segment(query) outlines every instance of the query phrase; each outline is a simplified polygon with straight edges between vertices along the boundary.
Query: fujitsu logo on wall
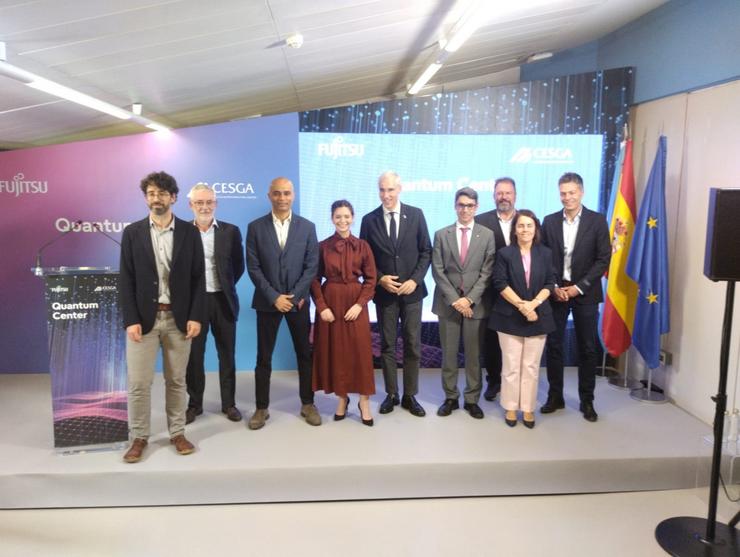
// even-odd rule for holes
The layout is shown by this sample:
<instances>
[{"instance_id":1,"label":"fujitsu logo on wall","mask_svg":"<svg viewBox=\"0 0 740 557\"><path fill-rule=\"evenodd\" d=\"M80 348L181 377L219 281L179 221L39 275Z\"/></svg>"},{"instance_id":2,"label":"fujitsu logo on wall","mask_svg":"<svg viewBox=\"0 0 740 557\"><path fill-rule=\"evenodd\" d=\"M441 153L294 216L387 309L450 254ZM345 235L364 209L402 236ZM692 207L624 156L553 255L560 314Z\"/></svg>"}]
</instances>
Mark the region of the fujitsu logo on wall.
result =
<instances>
[{"instance_id":1,"label":"fujitsu logo on wall","mask_svg":"<svg viewBox=\"0 0 740 557\"><path fill-rule=\"evenodd\" d=\"M15 174L11 180L0 180L0 193L11 195L15 197L26 194L46 194L48 191L48 182L40 180L27 180L24 174L20 172Z\"/></svg>"},{"instance_id":2,"label":"fujitsu logo on wall","mask_svg":"<svg viewBox=\"0 0 740 557\"><path fill-rule=\"evenodd\" d=\"M336 159L340 157L364 157L365 145L358 143L345 143L344 138L340 136L336 136L331 143L319 143L317 147L318 149L318 156L327 156Z\"/></svg>"},{"instance_id":3,"label":"fujitsu logo on wall","mask_svg":"<svg viewBox=\"0 0 740 557\"><path fill-rule=\"evenodd\" d=\"M222 181L218 181L211 183L204 181L202 183L209 185L216 194L218 198L231 198L252 199L256 199L255 187L249 182Z\"/></svg>"},{"instance_id":4,"label":"fujitsu logo on wall","mask_svg":"<svg viewBox=\"0 0 740 557\"><path fill-rule=\"evenodd\" d=\"M568 148L534 147L520 147L510 159L510 163L517 163L521 164L525 163L540 164L573 164L574 160L572 150Z\"/></svg>"},{"instance_id":5,"label":"fujitsu logo on wall","mask_svg":"<svg viewBox=\"0 0 740 557\"><path fill-rule=\"evenodd\" d=\"M69 292L69 288L57 285L49 289L52 292L58 293L65 292Z\"/></svg>"}]
</instances>

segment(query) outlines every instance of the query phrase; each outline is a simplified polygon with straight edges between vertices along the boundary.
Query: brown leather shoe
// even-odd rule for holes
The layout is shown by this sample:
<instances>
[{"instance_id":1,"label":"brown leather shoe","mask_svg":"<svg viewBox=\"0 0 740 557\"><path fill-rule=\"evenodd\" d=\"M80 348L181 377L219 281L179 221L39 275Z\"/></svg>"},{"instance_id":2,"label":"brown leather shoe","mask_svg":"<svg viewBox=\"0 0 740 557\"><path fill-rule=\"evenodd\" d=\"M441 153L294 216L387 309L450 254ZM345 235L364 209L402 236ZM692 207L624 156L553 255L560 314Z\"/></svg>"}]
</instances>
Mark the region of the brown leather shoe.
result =
<instances>
[{"instance_id":1,"label":"brown leather shoe","mask_svg":"<svg viewBox=\"0 0 740 557\"><path fill-rule=\"evenodd\" d=\"M140 461L142 457L144 449L145 449L148 443L147 439L141 438L135 438L132 443L128 451L123 455L123 460L128 463L134 463Z\"/></svg>"},{"instance_id":2,"label":"brown leather shoe","mask_svg":"<svg viewBox=\"0 0 740 557\"><path fill-rule=\"evenodd\" d=\"M237 422L242 420L242 415L238 409L234 406L222 411L230 421Z\"/></svg>"},{"instance_id":3,"label":"brown leather shoe","mask_svg":"<svg viewBox=\"0 0 740 557\"><path fill-rule=\"evenodd\" d=\"M300 414L305 420L309 424L313 426L317 426L321 425L321 418L319 412L314 404L306 404L302 405Z\"/></svg>"},{"instance_id":4,"label":"brown leather shoe","mask_svg":"<svg viewBox=\"0 0 740 557\"><path fill-rule=\"evenodd\" d=\"M256 410L250 419L248 423L248 428L252 430L256 430L262 428L265 424L266 420L269 419L269 413L267 409L256 409Z\"/></svg>"},{"instance_id":5,"label":"brown leather shoe","mask_svg":"<svg viewBox=\"0 0 740 557\"><path fill-rule=\"evenodd\" d=\"M170 443L174 445L177 452L181 455L187 455L193 453L195 449L194 445L187 440L183 434L181 434L170 439Z\"/></svg>"}]
</instances>

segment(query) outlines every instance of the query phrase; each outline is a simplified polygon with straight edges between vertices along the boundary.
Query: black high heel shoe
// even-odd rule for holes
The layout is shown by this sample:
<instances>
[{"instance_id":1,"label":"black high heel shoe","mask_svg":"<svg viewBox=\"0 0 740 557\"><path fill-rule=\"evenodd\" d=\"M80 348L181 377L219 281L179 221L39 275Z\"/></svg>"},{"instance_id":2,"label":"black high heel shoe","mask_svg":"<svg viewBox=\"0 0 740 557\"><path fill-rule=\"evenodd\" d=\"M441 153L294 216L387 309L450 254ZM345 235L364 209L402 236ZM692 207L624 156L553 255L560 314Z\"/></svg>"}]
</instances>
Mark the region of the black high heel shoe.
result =
<instances>
[{"instance_id":1,"label":"black high heel shoe","mask_svg":"<svg viewBox=\"0 0 740 557\"><path fill-rule=\"evenodd\" d=\"M533 429L535 425L535 420L533 416L533 419L530 421L523 417L522 421L523 421L524 426L530 429Z\"/></svg>"},{"instance_id":2,"label":"black high heel shoe","mask_svg":"<svg viewBox=\"0 0 740 557\"><path fill-rule=\"evenodd\" d=\"M358 408L360 411L360 415L362 423L367 426L373 426L374 424L374 420L373 418L369 419L364 419L362 414L362 410L360 406L360 404L358 401Z\"/></svg>"},{"instance_id":3,"label":"black high heel shoe","mask_svg":"<svg viewBox=\"0 0 740 557\"><path fill-rule=\"evenodd\" d=\"M345 397L346 401L345 408L345 413L340 415L335 413L334 416L334 421L339 421L344 420L347 414L350 400L349 396Z\"/></svg>"},{"instance_id":4,"label":"black high heel shoe","mask_svg":"<svg viewBox=\"0 0 740 557\"><path fill-rule=\"evenodd\" d=\"M517 419L509 419L509 418L505 416L505 422L509 427L513 427L517 425Z\"/></svg>"}]
</instances>

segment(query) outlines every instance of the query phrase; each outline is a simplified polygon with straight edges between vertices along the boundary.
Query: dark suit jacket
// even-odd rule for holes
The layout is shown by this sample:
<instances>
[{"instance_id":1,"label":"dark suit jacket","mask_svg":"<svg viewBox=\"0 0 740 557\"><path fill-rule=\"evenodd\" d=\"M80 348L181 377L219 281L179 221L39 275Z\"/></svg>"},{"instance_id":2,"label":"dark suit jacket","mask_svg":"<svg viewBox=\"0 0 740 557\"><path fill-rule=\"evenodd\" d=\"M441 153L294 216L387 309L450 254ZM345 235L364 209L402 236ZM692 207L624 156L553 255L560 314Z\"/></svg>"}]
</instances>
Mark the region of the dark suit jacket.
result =
<instances>
[{"instance_id":1,"label":"dark suit jacket","mask_svg":"<svg viewBox=\"0 0 740 557\"><path fill-rule=\"evenodd\" d=\"M399 232L396 246L392 244L386 229L382 205L364 216L361 223L360 238L368 242L373 252L378 274L378 280L384 275L397 275L400 283L412 278L417 284L417 288L411 293L405 296L404 301L411 303L422 300L428 293L423 280L430 265L432 248L426 223L423 212L418 208L400 203ZM376 288L374 302L379 305L388 305L397 301L399 296L386 291L379 283Z\"/></svg>"},{"instance_id":2,"label":"dark suit jacket","mask_svg":"<svg viewBox=\"0 0 740 557\"><path fill-rule=\"evenodd\" d=\"M475 216L475 222L490 229L494 235L495 248L497 253L507 245L502 228L501 227L497 212L495 209ZM498 292L493 286L492 281L485 296L486 303L493 305L498 297Z\"/></svg>"},{"instance_id":3,"label":"dark suit jacket","mask_svg":"<svg viewBox=\"0 0 740 557\"><path fill-rule=\"evenodd\" d=\"M603 301L601 278L608 268L611 255L611 249L608 226L603 215L583 207L571 262L571 279L584 294L573 299L577 304L596 304ZM556 276L556 285L562 285L564 260L563 211L560 210L545 217L542 226L542 243L551 249Z\"/></svg>"},{"instance_id":4,"label":"dark suit jacket","mask_svg":"<svg viewBox=\"0 0 740 557\"><path fill-rule=\"evenodd\" d=\"M552 292L555 280L551 250L542 244L534 245L531 250L530 284L527 288L523 264L518 244L513 244L497 252L493 271L492 284L498 293L508 286L523 300L532 300L544 287ZM489 320L489 328L508 334L518 336L533 336L546 334L555 330L551 306L548 299L537 308L538 321L530 322L509 302L503 296L498 296L494 304Z\"/></svg>"},{"instance_id":5,"label":"dark suit jacket","mask_svg":"<svg viewBox=\"0 0 740 557\"><path fill-rule=\"evenodd\" d=\"M217 220L214 239L215 261L219 280L230 309L232 313L232 320L237 321L239 313L239 301L236 289L236 284L244 273L245 267L244 253L242 243L242 238L239 228L232 224L223 221Z\"/></svg>"},{"instance_id":6,"label":"dark suit jacket","mask_svg":"<svg viewBox=\"0 0 740 557\"><path fill-rule=\"evenodd\" d=\"M495 247L497 252L507 246L499 220L497 211L495 209L475 216L475 222L489 228L494 234Z\"/></svg>"},{"instance_id":7,"label":"dark suit jacket","mask_svg":"<svg viewBox=\"0 0 740 557\"><path fill-rule=\"evenodd\" d=\"M119 286L119 300L121 305L125 327L135 324L141 324L143 334L150 332L154 324L157 312L159 291L157 269L151 237L149 217L129 225L124 229L121 246ZM186 332L187 321L191 320L203 323L205 319L205 283L203 247L199 232L190 222L175 218L172 258L169 285L173 316L177 326L182 332Z\"/></svg>"},{"instance_id":8,"label":"dark suit jacket","mask_svg":"<svg viewBox=\"0 0 740 557\"><path fill-rule=\"evenodd\" d=\"M285 247L281 250L270 213L249 223L246 238L246 257L248 274L256 287L251 307L259 311L278 311L273 304L280 294L293 294L293 311L297 311L297 304L302 300L308 301L310 286L318 271L319 247L314 224L293 212Z\"/></svg>"}]
</instances>

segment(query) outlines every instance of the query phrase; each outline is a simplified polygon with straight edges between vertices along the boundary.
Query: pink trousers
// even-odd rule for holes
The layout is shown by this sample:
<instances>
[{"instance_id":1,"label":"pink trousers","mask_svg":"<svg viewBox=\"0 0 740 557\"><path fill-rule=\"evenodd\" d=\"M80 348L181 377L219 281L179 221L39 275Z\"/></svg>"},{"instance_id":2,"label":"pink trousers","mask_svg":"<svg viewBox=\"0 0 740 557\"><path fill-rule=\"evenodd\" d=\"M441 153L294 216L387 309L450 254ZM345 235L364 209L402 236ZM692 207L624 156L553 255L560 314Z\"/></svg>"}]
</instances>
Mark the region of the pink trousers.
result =
<instances>
[{"instance_id":1,"label":"pink trousers","mask_svg":"<svg viewBox=\"0 0 740 557\"><path fill-rule=\"evenodd\" d=\"M502 355L501 406L508 411L520 410L526 412L534 412L537 400L538 383L540 363L546 340L546 335L527 337L515 336L498 332Z\"/></svg>"}]
</instances>

